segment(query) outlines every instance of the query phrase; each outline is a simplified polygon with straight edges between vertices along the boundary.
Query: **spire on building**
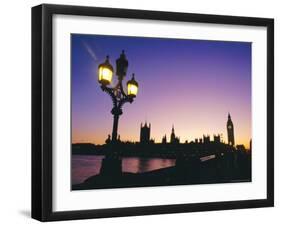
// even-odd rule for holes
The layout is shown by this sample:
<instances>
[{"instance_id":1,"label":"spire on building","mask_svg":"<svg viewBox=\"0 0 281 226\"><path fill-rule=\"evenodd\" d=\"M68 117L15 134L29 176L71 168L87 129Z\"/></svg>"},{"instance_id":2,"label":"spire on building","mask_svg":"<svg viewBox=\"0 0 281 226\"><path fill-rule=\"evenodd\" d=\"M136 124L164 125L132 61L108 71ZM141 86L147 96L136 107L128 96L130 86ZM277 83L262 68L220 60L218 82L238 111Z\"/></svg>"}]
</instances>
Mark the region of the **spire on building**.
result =
<instances>
[{"instance_id":1,"label":"spire on building","mask_svg":"<svg viewBox=\"0 0 281 226\"><path fill-rule=\"evenodd\" d=\"M179 143L179 137L176 137L175 132L174 125L172 125L172 132L170 138L170 143L177 144Z\"/></svg>"}]
</instances>

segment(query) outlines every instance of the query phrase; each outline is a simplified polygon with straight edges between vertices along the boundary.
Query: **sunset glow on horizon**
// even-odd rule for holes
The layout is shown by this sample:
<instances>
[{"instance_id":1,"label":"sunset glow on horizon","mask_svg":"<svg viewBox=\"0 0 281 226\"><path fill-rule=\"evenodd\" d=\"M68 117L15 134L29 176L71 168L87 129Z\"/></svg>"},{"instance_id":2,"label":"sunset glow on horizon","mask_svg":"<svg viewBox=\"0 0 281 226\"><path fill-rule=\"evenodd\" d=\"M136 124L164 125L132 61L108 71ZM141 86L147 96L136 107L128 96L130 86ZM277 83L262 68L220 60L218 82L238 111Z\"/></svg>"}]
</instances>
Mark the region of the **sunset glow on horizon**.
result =
<instances>
[{"instance_id":1,"label":"sunset glow on horizon","mask_svg":"<svg viewBox=\"0 0 281 226\"><path fill-rule=\"evenodd\" d=\"M180 137L180 142L190 141L208 134L213 141L213 135L222 134L223 141L227 143L227 130L226 126L228 113L230 113L234 126L235 144L244 144L247 149L251 138L251 43L245 42L233 42L153 38L71 34L72 94L72 143L85 143L104 144L107 137L112 131L113 117L110 112L112 108L112 102L109 96L101 90L98 81L98 65L104 62L108 54L111 65L116 68L115 62L124 48L129 63L128 72L123 82L124 88L134 72L135 78L139 85L137 96L132 104L124 104L123 113L120 117L118 129L122 141L140 141L140 123L151 123L151 138L157 143L161 142L165 134L169 142L172 126L174 124L176 136ZM116 84L117 77L113 74L113 84Z\"/></svg>"}]
</instances>

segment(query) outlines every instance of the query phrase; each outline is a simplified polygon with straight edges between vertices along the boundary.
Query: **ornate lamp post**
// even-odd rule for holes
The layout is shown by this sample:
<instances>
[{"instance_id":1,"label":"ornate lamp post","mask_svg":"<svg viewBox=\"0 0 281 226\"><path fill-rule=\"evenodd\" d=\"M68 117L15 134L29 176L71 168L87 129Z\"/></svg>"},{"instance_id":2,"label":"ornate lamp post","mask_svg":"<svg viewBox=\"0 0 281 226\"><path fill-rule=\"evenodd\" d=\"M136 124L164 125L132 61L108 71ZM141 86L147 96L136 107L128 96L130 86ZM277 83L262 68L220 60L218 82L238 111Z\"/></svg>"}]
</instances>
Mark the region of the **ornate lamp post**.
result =
<instances>
[{"instance_id":1,"label":"ornate lamp post","mask_svg":"<svg viewBox=\"0 0 281 226\"><path fill-rule=\"evenodd\" d=\"M116 74L118 81L116 85L112 87L108 87L111 84L114 71L112 66L109 61L109 56L107 56L105 62L99 65L98 70L98 80L101 85L102 91L106 92L111 97L113 105L111 112L113 115L113 125L111 145L112 149L110 154L106 155L102 166L101 173L105 173L110 171L115 173L121 171L121 160L120 160L116 150L116 145L118 130L118 125L119 117L122 113L122 107L126 102L132 103L137 94L138 90L138 83L136 82L133 74L131 79L127 83L127 94L125 93L122 82L127 72L128 65L128 61L125 54L123 50L120 56L116 61Z\"/></svg>"}]
</instances>

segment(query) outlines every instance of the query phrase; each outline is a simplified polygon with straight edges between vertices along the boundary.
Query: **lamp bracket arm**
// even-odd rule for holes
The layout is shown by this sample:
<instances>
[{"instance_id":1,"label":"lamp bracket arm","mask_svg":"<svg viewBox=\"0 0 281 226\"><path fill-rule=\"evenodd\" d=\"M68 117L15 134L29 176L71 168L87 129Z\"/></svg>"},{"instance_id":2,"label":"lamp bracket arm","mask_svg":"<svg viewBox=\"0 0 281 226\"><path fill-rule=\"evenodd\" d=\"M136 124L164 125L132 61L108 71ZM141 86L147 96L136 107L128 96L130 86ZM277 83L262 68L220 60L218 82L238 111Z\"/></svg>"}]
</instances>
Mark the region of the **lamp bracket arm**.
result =
<instances>
[{"instance_id":1,"label":"lamp bracket arm","mask_svg":"<svg viewBox=\"0 0 281 226\"><path fill-rule=\"evenodd\" d=\"M133 102L133 98L131 98L126 95L119 101L118 105L119 106L117 107L121 109L124 104L128 102L131 103Z\"/></svg>"},{"instance_id":2,"label":"lamp bracket arm","mask_svg":"<svg viewBox=\"0 0 281 226\"><path fill-rule=\"evenodd\" d=\"M114 107L116 108L118 104L117 98L116 97L114 93L115 88L105 87L107 86L101 86L101 89L105 92L111 97L113 104Z\"/></svg>"}]
</instances>

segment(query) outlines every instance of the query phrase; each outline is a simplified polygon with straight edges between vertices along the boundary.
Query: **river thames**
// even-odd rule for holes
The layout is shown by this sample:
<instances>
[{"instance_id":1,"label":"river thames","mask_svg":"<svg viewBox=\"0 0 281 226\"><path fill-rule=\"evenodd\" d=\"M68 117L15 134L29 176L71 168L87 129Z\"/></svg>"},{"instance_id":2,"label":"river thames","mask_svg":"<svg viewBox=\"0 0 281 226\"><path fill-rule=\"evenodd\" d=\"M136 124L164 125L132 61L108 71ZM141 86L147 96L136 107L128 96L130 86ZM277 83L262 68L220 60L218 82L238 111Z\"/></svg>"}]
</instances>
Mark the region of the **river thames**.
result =
<instances>
[{"instance_id":1,"label":"river thames","mask_svg":"<svg viewBox=\"0 0 281 226\"><path fill-rule=\"evenodd\" d=\"M86 179L91 176L99 174L100 169L102 160L105 156L85 155L72 155L72 184L77 184L81 183ZM174 166L175 164L175 159L148 158L128 157L124 157L122 160L122 171L125 172L140 173L167 167Z\"/></svg>"}]
</instances>

